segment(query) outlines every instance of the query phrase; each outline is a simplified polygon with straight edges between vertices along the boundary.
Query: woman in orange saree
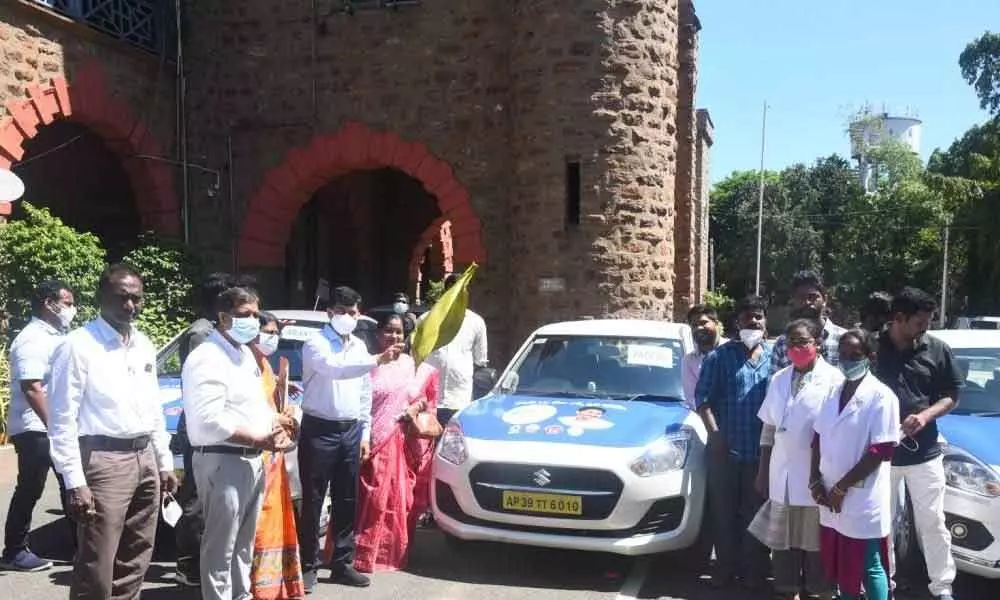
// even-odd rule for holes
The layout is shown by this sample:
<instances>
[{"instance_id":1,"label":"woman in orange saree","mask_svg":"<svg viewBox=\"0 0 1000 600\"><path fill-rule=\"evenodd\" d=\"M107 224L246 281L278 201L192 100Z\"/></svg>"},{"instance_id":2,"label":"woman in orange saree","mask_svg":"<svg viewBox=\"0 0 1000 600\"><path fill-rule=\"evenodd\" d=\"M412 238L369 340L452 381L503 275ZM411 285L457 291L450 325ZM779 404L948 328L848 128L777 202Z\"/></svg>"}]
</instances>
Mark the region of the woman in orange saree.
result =
<instances>
[{"instance_id":1,"label":"woman in orange saree","mask_svg":"<svg viewBox=\"0 0 1000 600\"><path fill-rule=\"evenodd\" d=\"M299 553L297 530L289 480L283 453L264 452L262 456L265 474L265 488L261 511L258 519L251 576L253 599L258 600L287 600L304 597L305 593ZM266 394L284 426L293 433L294 421L289 418L289 410L286 405L287 361L283 358L277 379L267 358L278 348L278 320L265 312L261 316L262 327L258 343L252 347L262 374Z\"/></svg>"}]
</instances>

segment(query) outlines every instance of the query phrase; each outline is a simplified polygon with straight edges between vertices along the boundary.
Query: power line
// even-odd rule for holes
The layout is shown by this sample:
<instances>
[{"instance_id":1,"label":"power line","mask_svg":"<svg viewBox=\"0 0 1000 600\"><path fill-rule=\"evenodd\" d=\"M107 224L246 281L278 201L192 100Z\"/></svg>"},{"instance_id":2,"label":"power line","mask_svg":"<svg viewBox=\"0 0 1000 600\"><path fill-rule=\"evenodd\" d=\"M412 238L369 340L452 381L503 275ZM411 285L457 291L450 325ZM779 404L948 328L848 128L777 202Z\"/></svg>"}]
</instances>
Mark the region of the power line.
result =
<instances>
[{"instance_id":1,"label":"power line","mask_svg":"<svg viewBox=\"0 0 1000 600\"><path fill-rule=\"evenodd\" d=\"M58 151L70 145L83 137L82 133L57 146L43 152L35 156L32 156L25 160L20 161L11 167L11 170L15 170Z\"/></svg>"}]
</instances>

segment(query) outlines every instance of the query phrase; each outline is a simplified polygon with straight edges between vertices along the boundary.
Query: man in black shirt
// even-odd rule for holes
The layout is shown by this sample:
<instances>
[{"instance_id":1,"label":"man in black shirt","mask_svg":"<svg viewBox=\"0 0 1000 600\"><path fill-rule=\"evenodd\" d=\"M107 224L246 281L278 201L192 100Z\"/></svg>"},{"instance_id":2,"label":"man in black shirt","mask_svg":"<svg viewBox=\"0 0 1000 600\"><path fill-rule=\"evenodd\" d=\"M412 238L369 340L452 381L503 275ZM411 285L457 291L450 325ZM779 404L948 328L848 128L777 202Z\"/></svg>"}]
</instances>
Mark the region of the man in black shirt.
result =
<instances>
[{"instance_id":1,"label":"man in black shirt","mask_svg":"<svg viewBox=\"0 0 1000 600\"><path fill-rule=\"evenodd\" d=\"M939 600L952 600L952 584L957 571L951 553L951 536L945 523L944 500L946 485L941 447L938 441L937 419L951 411L958 403L958 391L964 386L964 378L948 345L926 333L937 305L931 296L916 288L905 288L892 299L890 323L880 336L875 374L885 384L892 389L899 399L902 437L893 457L892 476L893 509L898 508L899 482L904 482L911 501L915 526L923 549L930 582L929 587L932 596Z\"/></svg>"}]
</instances>

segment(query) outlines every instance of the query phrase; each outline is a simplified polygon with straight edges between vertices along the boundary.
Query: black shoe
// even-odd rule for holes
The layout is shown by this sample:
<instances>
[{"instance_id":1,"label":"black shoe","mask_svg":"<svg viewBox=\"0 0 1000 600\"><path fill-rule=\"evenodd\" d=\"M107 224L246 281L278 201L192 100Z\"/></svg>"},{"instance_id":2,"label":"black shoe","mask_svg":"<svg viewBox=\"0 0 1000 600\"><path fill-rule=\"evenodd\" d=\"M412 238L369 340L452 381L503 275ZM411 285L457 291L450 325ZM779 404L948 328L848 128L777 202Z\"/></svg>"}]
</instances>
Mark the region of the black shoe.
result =
<instances>
[{"instance_id":1,"label":"black shoe","mask_svg":"<svg viewBox=\"0 0 1000 600\"><path fill-rule=\"evenodd\" d=\"M332 582L348 586L361 588L370 586L371 582L368 577L360 573L350 565L339 570L335 570L332 574Z\"/></svg>"},{"instance_id":2,"label":"black shoe","mask_svg":"<svg viewBox=\"0 0 1000 600\"><path fill-rule=\"evenodd\" d=\"M317 570L312 570L310 571L304 571L303 576L304 590L306 594L312 594L317 584Z\"/></svg>"}]
</instances>

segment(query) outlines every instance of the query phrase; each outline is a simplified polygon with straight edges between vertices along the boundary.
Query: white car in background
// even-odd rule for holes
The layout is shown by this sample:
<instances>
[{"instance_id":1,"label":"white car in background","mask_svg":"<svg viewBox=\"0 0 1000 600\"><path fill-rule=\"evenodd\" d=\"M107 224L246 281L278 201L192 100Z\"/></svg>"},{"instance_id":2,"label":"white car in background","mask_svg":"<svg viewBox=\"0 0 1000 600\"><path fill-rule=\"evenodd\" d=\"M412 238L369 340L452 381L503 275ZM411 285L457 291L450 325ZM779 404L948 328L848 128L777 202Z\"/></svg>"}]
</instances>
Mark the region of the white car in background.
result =
<instances>
[{"instance_id":1,"label":"white car in background","mask_svg":"<svg viewBox=\"0 0 1000 600\"><path fill-rule=\"evenodd\" d=\"M950 345L966 378L966 386L961 392L957 408L952 413L938 420L939 433L944 444L944 464L947 483L945 502L946 524L952 536L952 551L958 569L974 575L995 579L1000 578L1000 331L984 329L931 330L932 335ZM894 526L894 543L901 570L922 572L923 560L915 533L908 499Z\"/></svg>"},{"instance_id":2,"label":"white car in background","mask_svg":"<svg viewBox=\"0 0 1000 600\"><path fill-rule=\"evenodd\" d=\"M694 345L687 324L632 320L586 320L548 325L535 331L518 351L491 392L457 414L446 427L434 461L432 503L436 523L451 540L478 540L633 555L686 550L683 560L706 561L710 553L700 536L706 486L703 461L706 432L698 416L682 406L681 359Z\"/></svg>"}]
</instances>

